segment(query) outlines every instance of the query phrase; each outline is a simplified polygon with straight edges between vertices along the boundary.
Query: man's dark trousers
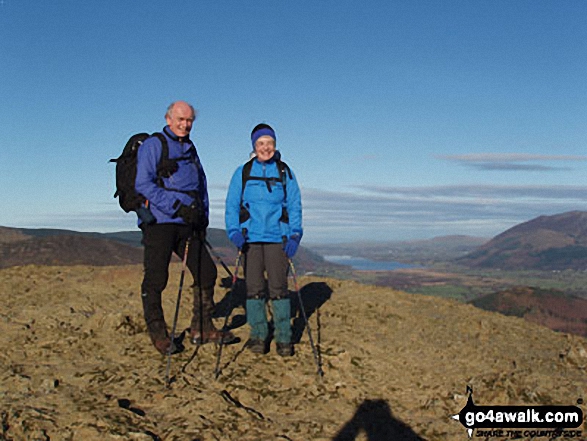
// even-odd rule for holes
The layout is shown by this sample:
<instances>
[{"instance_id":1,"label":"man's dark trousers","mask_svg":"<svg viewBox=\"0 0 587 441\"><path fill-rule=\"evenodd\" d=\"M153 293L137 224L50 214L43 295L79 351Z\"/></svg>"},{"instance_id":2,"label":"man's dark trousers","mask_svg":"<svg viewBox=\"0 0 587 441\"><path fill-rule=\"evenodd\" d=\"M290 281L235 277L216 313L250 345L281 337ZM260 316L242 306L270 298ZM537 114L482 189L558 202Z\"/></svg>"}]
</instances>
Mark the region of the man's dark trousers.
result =
<instances>
[{"instance_id":1,"label":"man's dark trousers","mask_svg":"<svg viewBox=\"0 0 587 441\"><path fill-rule=\"evenodd\" d=\"M145 319L149 333L154 337L165 338L167 334L165 320L161 302L161 295L167 284L169 273L168 269L173 252L182 259L188 238L192 237L188 251L187 266L192 274L195 286L200 288L202 292L213 293L217 275L217 268L204 244L202 235L198 232L194 233L192 227L184 224L169 224L156 224L142 227L144 251L144 276L142 284L142 297ZM205 299L209 302L213 303L213 299Z\"/></svg>"}]
</instances>

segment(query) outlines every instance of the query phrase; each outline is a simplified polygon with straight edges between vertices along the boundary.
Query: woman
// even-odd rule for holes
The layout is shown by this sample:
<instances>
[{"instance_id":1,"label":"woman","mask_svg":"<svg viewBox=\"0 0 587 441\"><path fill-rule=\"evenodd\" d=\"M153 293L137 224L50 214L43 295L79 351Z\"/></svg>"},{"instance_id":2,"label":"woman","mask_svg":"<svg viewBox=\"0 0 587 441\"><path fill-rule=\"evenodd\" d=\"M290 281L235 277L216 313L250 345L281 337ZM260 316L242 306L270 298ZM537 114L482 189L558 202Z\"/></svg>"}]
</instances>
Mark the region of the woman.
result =
<instances>
[{"instance_id":1,"label":"woman","mask_svg":"<svg viewBox=\"0 0 587 441\"><path fill-rule=\"evenodd\" d=\"M268 350L269 330L266 313L265 271L267 275L268 292L271 305L277 353L282 356L293 355L290 300L288 296L287 277L290 259L295 255L303 233L300 189L290 168L280 159L280 154L276 149L276 134L268 124L259 124L252 131L253 158L237 169L232 178L227 195L225 216L227 236L245 256L244 266L247 292L246 309L247 321L250 327L250 337L246 345L254 353L265 354Z\"/></svg>"}]
</instances>

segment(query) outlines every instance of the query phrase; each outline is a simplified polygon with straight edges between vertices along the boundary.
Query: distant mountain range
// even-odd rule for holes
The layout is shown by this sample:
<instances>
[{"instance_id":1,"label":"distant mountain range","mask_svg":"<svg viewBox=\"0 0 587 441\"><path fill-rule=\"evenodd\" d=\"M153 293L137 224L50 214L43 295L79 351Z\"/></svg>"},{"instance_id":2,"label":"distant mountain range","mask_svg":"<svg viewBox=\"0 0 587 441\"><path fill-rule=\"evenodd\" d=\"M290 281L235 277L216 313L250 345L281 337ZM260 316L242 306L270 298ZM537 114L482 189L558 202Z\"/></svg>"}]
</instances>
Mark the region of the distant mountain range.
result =
<instances>
[{"instance_id":1,"label":"distant mountain range","mask_svg":"<svg viewBox=\"0 0 587 441\"><path fill-rule=\"evenodd\" d=\"M143 255L141 242L142 234L140 230L108 233L85 232L57 229L35 229L0 227L0 268L33 264L38 265L86 265L97 266L139 264L143 262ZM229 267L234 264L237 254L237 250L228 239L224 230L211 228L207 232L207 239L213 249L213 253L221 258ZM327 262L319 255L301 246L293 261L300 273L314 272L331 269L339 266Z\"/></svg>"},{"instance_id":2,"label":"distant mountain range","mask_svg":"<svg viewBox=\"0 0 587 441\"><path fill-rule=\"evenodd\" d=\"M542 216L515 226L500 234L462 258L457 259L458 263L474 268L484 268L518 270L563 270L567 269L578 270L587 270L587 212L579 211L573 211L551 216Z\"/></svg>"},{"instance_id":3,"label":"distant mountain range","mask_svg":"<svg viewBox=\"0 0 587 441\"><path fill-rule=\"evenodd\" d=\"M327 255L347 255L375 260L397 261L424 265L452 261L470 268L479 268L517 270L587 270L587 212L574 211L550 216L542 216L515 226L488 241L484 238L465 236L444 236L426 240L397 242L369 242L337 244L310 245L311 249L301 247L294 261L301 271L308 272L340 268L340 266L328 263L320 256ZM25 229L0 227L0 268L24 264L57 265L83 264L92 265L109 265L142 263L141 236L140 230L109 233L83 232L54 229ZM210 228L208 232L208 239L216 254L233 263L237 251L227 238L224 230Z\"/></svg>"}]
</instances>

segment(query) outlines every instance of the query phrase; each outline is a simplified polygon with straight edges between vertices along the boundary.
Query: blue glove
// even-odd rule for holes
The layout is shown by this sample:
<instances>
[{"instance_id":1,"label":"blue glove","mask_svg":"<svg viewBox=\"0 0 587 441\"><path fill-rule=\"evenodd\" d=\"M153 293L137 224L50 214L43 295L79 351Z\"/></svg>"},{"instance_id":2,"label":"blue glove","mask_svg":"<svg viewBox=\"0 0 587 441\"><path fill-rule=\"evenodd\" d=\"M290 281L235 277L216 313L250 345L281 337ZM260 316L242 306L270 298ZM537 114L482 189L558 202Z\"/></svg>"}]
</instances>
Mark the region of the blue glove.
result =
<instances>
[{"instance_id":1,"label":"blue glove","mask_svg":"<svg viewBox=\"0 0 587 441\"><path fill-rule=\"evenodd\" d=\"M288 258L293 258L297 251L301 237L298 235L294 235L289 238L285 244L284 249L285 253Z\"/></svg>"},{"instance_id":2,"label":"blue glove","mask_svg":"<svg viewBox=\"0 0 587 441\"><path fill-rule=\"evenodd\" d=\"M234 232L230 237L230 239L237 248L240 249L242 248L246 241L246 240L242 233L240 232Z\"/></svg>"}]
</instances>

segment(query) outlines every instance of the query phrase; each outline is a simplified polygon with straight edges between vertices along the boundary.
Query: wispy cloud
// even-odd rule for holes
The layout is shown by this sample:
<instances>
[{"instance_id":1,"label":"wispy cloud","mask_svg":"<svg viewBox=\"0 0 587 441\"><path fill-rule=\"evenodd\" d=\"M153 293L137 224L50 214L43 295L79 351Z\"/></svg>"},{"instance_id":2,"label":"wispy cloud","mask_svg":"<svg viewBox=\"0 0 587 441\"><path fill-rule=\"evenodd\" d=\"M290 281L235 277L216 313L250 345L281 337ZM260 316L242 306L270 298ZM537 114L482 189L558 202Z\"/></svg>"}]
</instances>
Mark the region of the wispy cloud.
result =
<instances>
[{"instance_id":1,"label":"wispy cloud","mask_svg":"<svg viewBox=\"0 0 587 441\"><path fill-rule=\"evenodd\" d=\"M587 156L575 155L545 155L531 154L509 153L497 154L499 153L479 153L475 154L451 155L435 155L437 159L452 161L464 166L471 167L479 170L492 171L537 171L541 172L571 170L569 166L557 166L543 164L554 162L564 162L587 161Z\"/></svg>"},{"instance_id":2,"label":"wispy cloud","mask_svg":"<svg viewBox=\"0 0 587 441\"><path fill-rule=\"evenodd\" d=\"M355 188L371 193L395 197L403 196L412 198L417 197L431 198L446 197L461 199L470 198L489 197L501 199L506 198L519 198L562 199L569 199L587 201L586 186L580 186L562 185L556 186L526 185L455 185L433 186L403 187L366 185L355 186Z\"/></svg>"},{"instance_id":3,"label":"wispy cloud","mask_svg":"<svg viewBox=\"0 0 587 441\"><path fill-rule=\"evenodd\" d=\"M348 238L392 240L406 238L418 238L449 234L462 234L491 237L517 224L538 216L585 209L587 205L587 186L495 186L487 185L469 186L404 187L366 186L355 187L355 192L335 192L307 189L303 192L306 228L314 240L330 240L344 236Z\"/></svg>"}]
</instances>

